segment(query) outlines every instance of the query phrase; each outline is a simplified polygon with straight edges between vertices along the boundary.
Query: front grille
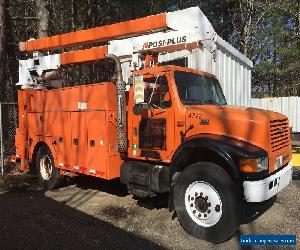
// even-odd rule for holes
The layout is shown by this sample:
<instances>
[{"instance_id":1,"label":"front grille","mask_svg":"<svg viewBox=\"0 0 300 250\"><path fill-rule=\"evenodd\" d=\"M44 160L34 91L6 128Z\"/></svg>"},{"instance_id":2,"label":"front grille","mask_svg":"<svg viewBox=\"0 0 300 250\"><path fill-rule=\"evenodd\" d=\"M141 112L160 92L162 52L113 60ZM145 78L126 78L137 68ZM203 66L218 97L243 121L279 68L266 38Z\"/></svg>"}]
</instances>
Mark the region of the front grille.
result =
<instances>
[{"instance_id":1,"label":"front grille","mask_svg":"<svg viewBox=\"0 0 300 250\"><path fill-rule=\"evenodd\" d=\"M283 119L279 120L271 120L270 123L270 132L271 144L271 148L272 152L275 152L285 147L289 146L290 141L289 134L289 126L288 119Z\"/></svg>"}]
</instances>

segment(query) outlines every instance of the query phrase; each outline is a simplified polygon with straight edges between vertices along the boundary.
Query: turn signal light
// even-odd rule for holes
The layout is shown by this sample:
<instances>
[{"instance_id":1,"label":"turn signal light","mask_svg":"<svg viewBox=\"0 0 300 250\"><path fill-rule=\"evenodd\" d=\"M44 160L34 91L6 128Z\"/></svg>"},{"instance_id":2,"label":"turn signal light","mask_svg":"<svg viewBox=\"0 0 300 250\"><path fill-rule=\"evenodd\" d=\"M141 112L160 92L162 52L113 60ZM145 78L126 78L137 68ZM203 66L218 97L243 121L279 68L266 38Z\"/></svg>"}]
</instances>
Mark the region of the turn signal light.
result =
<instances>
[{"instance_id":1,"label":"turn signal light","mask_svg":"<svg viewBox=\"0 0 300 250\"><path fill-rule=\"evenodd\" d=\"M257 171L257 159L243 159L241 160L240 161L240 171L246 173L258 172Z\"/></svg>"}]
</instances>

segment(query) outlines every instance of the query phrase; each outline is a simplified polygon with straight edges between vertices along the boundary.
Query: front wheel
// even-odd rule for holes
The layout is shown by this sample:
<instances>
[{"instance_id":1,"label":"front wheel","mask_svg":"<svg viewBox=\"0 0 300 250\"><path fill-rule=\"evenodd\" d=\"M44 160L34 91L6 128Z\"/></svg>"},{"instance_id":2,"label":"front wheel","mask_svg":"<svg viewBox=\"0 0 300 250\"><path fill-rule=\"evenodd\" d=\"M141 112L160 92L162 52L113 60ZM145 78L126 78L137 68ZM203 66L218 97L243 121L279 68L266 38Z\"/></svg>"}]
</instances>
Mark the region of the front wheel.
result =
<instances>
[{"instance_id":1,"label":"front wheel","mask_svg":"<svg viewBox=\"0 0 300 250\"><path fill-rule=\"evenodd\" d=\"M198 163L190 165L184 170L175 184L174 195L174 199L175 209L181 224L190 234L198 238L215 243L219 243L224 241L231 237L236 231L239 225L238 201L234 184L232 180L225 170L215 164L206 162L208 163Z\"/></svg>"}]
</instances>

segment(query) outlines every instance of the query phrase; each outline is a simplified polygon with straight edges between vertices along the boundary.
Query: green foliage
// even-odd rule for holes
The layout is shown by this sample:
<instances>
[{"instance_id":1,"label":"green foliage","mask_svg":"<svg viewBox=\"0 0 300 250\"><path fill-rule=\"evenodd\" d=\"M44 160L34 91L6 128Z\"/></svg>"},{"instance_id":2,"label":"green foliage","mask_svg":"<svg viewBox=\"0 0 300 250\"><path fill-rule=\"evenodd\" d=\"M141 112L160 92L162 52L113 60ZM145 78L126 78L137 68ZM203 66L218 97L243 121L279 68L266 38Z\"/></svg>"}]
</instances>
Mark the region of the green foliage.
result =
<instances>
[{"instance_id":1,"label":"green foliage","mask_svg":"<svg viewBox=\"0 0 300 250\"><path fill-rule=\"evenodd\" d=\"M299 95L300 85L300 32L299 34L300 19L299 15L300 5L299 1L292 0L290 1L276 1L274 5L267 12L259 31L258 36L261 46L257 46L255 53L257 56L255 72L254 86L258 84L266 83L269 87L263 95L276 96ZM258 83L259 81L263 83Z\"/></svg>"}]
</instances>

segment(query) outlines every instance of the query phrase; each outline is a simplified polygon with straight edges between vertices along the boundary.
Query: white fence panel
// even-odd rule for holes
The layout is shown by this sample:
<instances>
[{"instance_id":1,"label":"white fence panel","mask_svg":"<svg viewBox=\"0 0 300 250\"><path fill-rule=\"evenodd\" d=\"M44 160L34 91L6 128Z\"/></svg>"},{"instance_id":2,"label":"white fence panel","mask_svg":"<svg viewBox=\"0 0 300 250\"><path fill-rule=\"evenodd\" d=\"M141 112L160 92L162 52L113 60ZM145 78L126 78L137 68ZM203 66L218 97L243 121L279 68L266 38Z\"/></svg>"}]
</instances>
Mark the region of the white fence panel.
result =
<instances>
[{"instance_id":1,"label":"white fence panel","mask_svg":"<svg viewBox=\"0 0 300 250\"><path fill-rule=\"evenodd\" d=\"M254 107L272 111L281 113L285 115L289 118L289 122L293 132L300 132L300 97L292 96L293 97L289 97L267 98L252 98L251 101L251 106Z\"/></svg>"}]
</instances>

